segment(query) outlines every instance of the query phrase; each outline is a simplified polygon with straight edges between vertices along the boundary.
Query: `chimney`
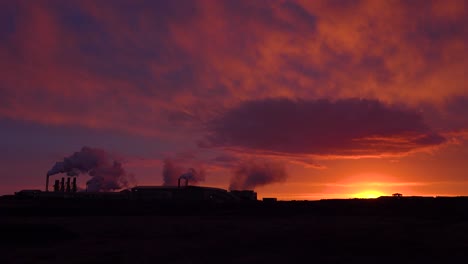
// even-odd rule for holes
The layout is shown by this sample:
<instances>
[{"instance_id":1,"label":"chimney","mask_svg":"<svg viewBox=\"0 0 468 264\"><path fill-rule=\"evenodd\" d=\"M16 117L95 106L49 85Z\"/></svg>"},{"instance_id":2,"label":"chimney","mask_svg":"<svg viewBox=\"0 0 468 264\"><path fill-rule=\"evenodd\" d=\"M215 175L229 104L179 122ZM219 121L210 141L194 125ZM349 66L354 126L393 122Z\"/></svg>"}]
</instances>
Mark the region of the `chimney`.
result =
<instances>
[{"instance_id":1,"label":"chimney","mask_svg":"<svg viewBox=\"0 0 468 264\"><path fill-rule=\"evenodd\" d=\"M182 177L178 179L178 186L180 189L181 185L181 180L185 180L185 185L187 188L188 184L188 179L186 178L182 178Z\"/></svg>"},{"instance_id":2,"label":"chimney","mask_svg":"<svg viewBox=\"0 0 468 264\"><path fill-rule=\"evenodd\" d=\"M59 192L60 186L60 181L59 180L55 180L54 187L54 192Z\"/></svg>"},{"instance_id":3,"label":"chimney","mask_svg":"<svg viewBox=\"0 0 468 264\"><path fill-rule=\"evenodd\" d=\"M73 178L72 187L72 192L76 192L77 190L76 177Z\"/></svg>"},{"instance_id":4,"label":"chimney","mask_svg":"<svg viewBox=\"0 0 468 264\"><path fill-rule=\"evenodd\" d=\"M46 192L50 191L48 190L49 184L49 175L50 177L49 173L47 173L46 180Z\"/></svg>"},{"instance_id":5,"label":"chimney","mask_svg":"<svg viewBox=\"0 0 468 264\"><path fill-rule=\"evenodd\" d=\"M66 192L70 192L71 188L70 181L70 177L67 177L66 188Z\"/></svg>"},{"instance_id":6,"label":"chimney","mask_svg":"<svg viewBox=\"0 0 468 264\"><path fill-rule=\"evenodd\" d=\"M65 181L63 176L61 179L60 190L60 192L64 192L65 188Z\"/></svg>"}]
</instances>

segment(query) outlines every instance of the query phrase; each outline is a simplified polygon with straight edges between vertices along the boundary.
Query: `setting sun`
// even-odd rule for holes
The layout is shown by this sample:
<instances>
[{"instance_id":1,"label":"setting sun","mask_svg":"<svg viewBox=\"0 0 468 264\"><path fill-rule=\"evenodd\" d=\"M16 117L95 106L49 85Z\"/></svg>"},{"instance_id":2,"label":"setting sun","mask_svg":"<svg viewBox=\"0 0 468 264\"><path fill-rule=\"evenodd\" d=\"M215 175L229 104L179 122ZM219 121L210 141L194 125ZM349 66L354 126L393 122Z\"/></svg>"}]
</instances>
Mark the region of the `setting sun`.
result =
<instances>
[{"instance_id":1,"label":"setting sun","mask_svg":"<svg viewBox=\"0 0 468 264\"><path fill-rule=\"evenodd\" d=\"M360 192L353 195L353 197L358 198L377 198L384 195L382 192L371 190L365 190L367 191Z\"/></svg>"}]
</instances>

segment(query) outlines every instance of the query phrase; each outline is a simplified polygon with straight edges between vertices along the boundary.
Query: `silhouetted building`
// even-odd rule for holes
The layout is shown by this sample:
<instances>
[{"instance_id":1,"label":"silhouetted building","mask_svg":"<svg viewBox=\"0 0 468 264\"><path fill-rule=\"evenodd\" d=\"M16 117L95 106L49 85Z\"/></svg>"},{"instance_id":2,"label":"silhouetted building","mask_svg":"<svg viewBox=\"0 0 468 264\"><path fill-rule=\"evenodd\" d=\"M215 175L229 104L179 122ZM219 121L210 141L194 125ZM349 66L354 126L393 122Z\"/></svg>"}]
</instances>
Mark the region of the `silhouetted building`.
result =
<instances>
[{"instance_id":1,"label":"silhouetted building","mask_svg":"<svg viewBox=\"0 0 468 264\"><path fill-rule=\"evenodd\" d=\"M38 197L42 192L41 190L33 189L29 189L27 190L21 190L17 192L15 192L15 196L21 197L34 198Z\"/></svg>"},{"instance_id":2,"label":"silhouetted building","mask_svg":"<svg viewBox=\"0 0 468 264\"><path fill-rule=\"evenodd\" d=\"M219 188L196 186L187 186L183 185L177 186L139 186L117 192L88 192L90 191L77 192L76 177L71 182L71 177L68 177L66 183L64 178L55 181L54 188L54 192L42 192L39 190L25 190L15 193L15 196L24 198L53 199L93 200L122 200L145 201L180 203L204 202L217 203L234 203L246 200L253 201L257 201L257 193L252 190L241 190L232 192Z\"/></svg>"},{"instance_id":3,"label":"silhouetted building","mask_svg":"<svg viewBox=\"0 0 468 264\"><path fill-rule=\"evenodd\" d=\"M238 197L230 193L226 190L218 188L194 186L138 186L130 189L130 194L131 199L140 200L152 200L169 201L192 202L209 201L222 203L227 202L235 202L240 200Z\"/></svg>"},{"instance_id":4,"label":"silhouetted building","mask_svg":"<svg viewBox=\"0 0 468 264\"><path fill-rule=\"evenodd\" d=\"M273 203L277 202L277 198L274 198L266 197L262 199L263 202L268 203Z\"/></svg>"},{"instance_id":5,"label":"silhouetted building","mask_svg":"<svg viewBox=\"0 0 468 264\"><path fill-rule=\"evenodd\" d=\"M400 193L395 193L391 195L394 197L400 197L404 196Z\"/></svg>"},{"instance_id":6,"label":"silhouetted building","mask_svg":"<svg viewBox=\"0 0 468 264\"><path fill-rule=\"evenodd\" d=\"M257 193L252 190L231 190L230 193L238 197L242 200L247 201L257 201Z\"/></svg>"}]
</instances>

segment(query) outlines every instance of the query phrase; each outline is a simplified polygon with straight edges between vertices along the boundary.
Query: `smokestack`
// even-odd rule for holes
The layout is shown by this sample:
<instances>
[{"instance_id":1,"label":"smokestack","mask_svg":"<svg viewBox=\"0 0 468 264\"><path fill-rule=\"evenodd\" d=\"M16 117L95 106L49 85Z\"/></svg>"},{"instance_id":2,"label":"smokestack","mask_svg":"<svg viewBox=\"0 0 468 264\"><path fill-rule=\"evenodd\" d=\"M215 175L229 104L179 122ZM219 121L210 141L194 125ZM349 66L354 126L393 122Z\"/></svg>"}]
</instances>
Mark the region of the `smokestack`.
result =
<instances>
[{"instance_id":1,"label":"smokestack","mask_svg":"<svg viewBox=\"0 0 468 264\"><path fill-rule=\"evenodd\" d=\"M185 180L185 185L187 188L188 184L188 180L189 179L185 178L182 177L178 179L178 188L182 187L181 186L181 180Z\"/></svg>"},{"instance_id":2,"label":"smokestack","mask_svg":"<svg viewBox=\"0 0 468 264\"><path fill-rule=\"evenodd\" d=\"M54 192L59 192L60 185L60 181L59 180L55 180L54 187Z\"/></svg>"},{"instance_id":3,"label":"smokestack","mask_svg":"<svg viewBox=\"0 0 468 264\"><path fill-rule=\"evenodd\" d=\"M163 176L163 186L174 186L177 184L180 188L180 180L178 179L183 179L190 180L191 183L194 184L205 180L205 171L202 167L197 172L194 168L189 168L187 172L183 173L182 167L176 165L174 161L170 159L164 159ZM186 187L188 184L186 180Z\"/></svg>"},{"instance_id":4,"label":"smokestack","mask_svg":"<svg viewBox=\"0 0 468 264\"><path fill-rule=\"evenodd\" d=\"M49 173L47 173L46 178L46 192L48 192L49 180L49 175L50 177Z\"/></svg>"},{"instance_id":5,"label":"smokestack","mask_svg":"<svg viewBox=\"0 0 468 264\"><path fill-rule=\"evenodd\" d=\"M185 180L185 187L189 186L188 185L188 180L189 179L185 178L180 177L177 181L177 185L180 189L180 182L181 180Z\"/></svg>"},{"instance_id":6,"label":"smokestack","mask_svg":"<svg viewBox=\"0 0 468 264\"><path fill-rule=\"evenodd\" d=\"M71 191L70 178L71 177L67 177L66 188L66 192L70 192Z\"/></svg>"},{"instance_id":7,"label":"smokestack","mask_svg":"<svg viewBox=\"0 0 468 264\"><path fill-rule=\"evenodd\" d=\"M73 178L72 187L72 192L76 192L77 190L76 177Z\"/></svg>"},{"instance_id":8,"label":"smokestack","mask_svg":"<svg viewBox=\"0 0 468 264\"><path fill-rule=\"evenodd\" d=\"M60 190L60 192L64 192L65 186L65 181L63 176L61 179Z\"/></svg>"}]
</instances>

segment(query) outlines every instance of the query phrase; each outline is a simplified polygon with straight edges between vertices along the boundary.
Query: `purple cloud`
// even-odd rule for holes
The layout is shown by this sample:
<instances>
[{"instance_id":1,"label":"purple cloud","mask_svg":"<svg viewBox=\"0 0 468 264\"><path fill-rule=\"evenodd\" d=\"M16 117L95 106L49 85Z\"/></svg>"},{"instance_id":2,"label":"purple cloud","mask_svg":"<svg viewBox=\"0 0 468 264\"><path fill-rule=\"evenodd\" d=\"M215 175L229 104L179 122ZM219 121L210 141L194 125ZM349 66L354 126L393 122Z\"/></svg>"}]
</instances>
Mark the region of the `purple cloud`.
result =
<instances>
[{"instance_id":1,"label":"purple cloud","mask_svg":"<svg viewBox=\"0 0 468 264\"><path fill-rule=\"evenodd\" d=\"M317 100L295 100L280 98L248 101L227 111L223 114L209 122L208 126L209 134L202 145L209 147L221 147L256 150L275 153L329 155L345 156L354 155L370 155L401 154L427 147L436 146L443 143L445 139L427 126L419 113L410 109L387 105L377 100L369 99L347 99L332 101L327 99Z\"/></svg>"}]
</instances>

